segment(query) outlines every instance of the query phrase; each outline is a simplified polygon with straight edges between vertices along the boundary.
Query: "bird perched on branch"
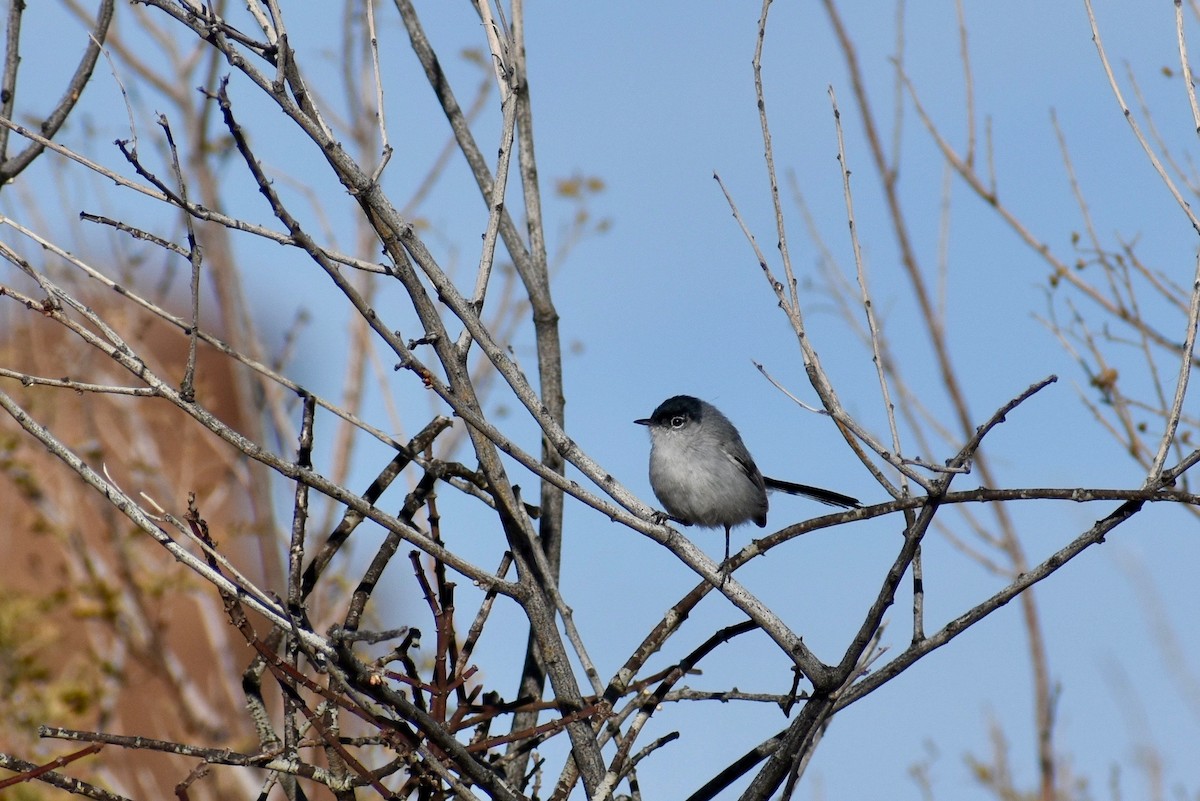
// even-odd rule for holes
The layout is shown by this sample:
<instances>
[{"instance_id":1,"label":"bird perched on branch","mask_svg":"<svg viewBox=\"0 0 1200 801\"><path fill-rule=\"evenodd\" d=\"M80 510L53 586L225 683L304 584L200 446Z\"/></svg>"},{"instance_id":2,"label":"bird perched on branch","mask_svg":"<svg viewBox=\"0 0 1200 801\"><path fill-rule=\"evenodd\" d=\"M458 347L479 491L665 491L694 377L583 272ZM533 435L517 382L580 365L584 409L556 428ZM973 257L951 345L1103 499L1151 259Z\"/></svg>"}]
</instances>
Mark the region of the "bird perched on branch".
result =
<instances>
[{"instance_id":1,"label":"bird perched on branch","mask_svg":"<svg viewBox=\"0 0 1200 801\"><path fill-rule=\"evenodd\" d=\"M670 517L683 524L714 528L723 527L725 531L725 563L729 558L730 529L751 520L759 527L765 526L768 507L767 490L777 490L810 498L825 504L845 508L860 508L860 502L852 497L817 487L784 481L762 475L733 424L715 406L691 396L677 395L661 403L648 418L633 421L648 428L652 444L649 467L650 486Z\"/></svg>"}]
</instances>

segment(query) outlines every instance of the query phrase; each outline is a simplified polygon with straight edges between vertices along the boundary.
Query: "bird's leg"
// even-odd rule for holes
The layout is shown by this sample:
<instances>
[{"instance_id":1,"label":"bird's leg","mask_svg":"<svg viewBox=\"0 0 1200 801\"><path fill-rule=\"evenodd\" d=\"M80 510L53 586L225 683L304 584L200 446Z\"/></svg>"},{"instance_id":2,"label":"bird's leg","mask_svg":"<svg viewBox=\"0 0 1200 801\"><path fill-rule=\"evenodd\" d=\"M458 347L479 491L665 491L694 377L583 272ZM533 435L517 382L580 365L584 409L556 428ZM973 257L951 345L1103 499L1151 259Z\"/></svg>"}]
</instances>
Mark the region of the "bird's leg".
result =
<instances>
[{"instance_id":1,"label":"bird's leg","mask_svg":"<svg viewBox=\"0 0 1200 801\"><path fill-rule=\"evenodd\" d=\"M690 527L692 523L670 514L664 511L659 511L655 510L652 516L653 522L657 525L666 525L671 522Z\"/></svg>"},{"instance_id":2,"label":"bird's leg","mask_svg":"<svg viewBox=\"0 0 1200 801\"><path fill-rule=\"evenodd\" d=\"M724 528L725 532L725 549L724 560L722 564L722 574L721 587L723 587L728 577L730 570L729 560L730 558L730 526L726 525Z\"/></svg>"}]
</instances>

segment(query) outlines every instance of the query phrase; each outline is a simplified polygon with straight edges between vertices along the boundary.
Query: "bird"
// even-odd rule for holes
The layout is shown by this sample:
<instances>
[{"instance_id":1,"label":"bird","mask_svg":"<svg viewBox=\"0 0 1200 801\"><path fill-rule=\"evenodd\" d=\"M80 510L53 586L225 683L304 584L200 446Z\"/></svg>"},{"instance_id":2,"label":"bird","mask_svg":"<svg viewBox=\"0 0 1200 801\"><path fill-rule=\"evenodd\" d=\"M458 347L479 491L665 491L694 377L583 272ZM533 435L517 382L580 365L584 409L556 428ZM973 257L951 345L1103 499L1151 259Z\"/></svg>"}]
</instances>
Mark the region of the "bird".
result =
<instances>
[{"instance_id":1,"label":"bird","mask_svg":"<svg viewBox=\"0 0 1200 801\"><path fill-rule=\"evenodd\" d=\"M729 564L730 528L752 521L759 527L765 527L768 508L767 490L777 490L810 498L827 505L845 508L861 508L861 503L853 497L817 487L784 481L762 475L735 426L712 404L688 395L676 395L662 402L649 417L633 421L648 428L651 441L649 476L652 490L671 518L683 524L709 528L725 528L725 565Z\"/></svg>"}]
</instances>

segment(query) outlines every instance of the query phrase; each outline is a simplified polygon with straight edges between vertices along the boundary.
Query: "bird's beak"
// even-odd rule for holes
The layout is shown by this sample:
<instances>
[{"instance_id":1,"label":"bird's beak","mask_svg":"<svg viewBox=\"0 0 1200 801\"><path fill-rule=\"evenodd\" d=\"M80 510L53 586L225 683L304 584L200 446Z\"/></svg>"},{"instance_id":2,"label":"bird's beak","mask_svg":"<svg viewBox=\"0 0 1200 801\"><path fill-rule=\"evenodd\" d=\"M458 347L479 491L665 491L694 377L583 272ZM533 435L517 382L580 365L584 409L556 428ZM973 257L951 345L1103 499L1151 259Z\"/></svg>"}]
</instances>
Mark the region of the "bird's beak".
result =
<instances>
[{"instance_id":1,"label":"bird's beak","mask_svg":"<svg viewBox=\"0 0 1200 801\"><path fill-rule=\"evenodd\" d=\"M651 419L639 419L632 422L639 425L649 426L653 423Z\"/></svg>"}]
</instances>

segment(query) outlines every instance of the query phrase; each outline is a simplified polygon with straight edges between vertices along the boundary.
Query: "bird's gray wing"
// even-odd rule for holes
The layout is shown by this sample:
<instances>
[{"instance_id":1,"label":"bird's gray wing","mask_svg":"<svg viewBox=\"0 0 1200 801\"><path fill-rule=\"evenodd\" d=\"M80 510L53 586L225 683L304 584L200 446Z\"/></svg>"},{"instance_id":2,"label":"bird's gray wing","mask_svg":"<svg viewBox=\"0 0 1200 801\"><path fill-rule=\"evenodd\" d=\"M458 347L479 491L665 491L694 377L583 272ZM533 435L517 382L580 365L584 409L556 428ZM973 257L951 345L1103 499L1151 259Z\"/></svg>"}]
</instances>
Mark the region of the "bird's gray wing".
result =
<instances>
[{"instance_id":1,"label":"bird's gray wing","mask_svg":"<svg viewBox=\"0 0 1200 801\"><path fill-rule=\"evenodd\" d=\"M759 489L765 492L766 487L763 476L750 455L743 447L740 453L726 451L726 455L739 467L750 481Z\"/></svg>"}]
</instances>

